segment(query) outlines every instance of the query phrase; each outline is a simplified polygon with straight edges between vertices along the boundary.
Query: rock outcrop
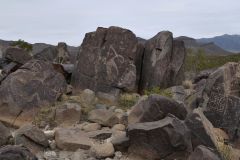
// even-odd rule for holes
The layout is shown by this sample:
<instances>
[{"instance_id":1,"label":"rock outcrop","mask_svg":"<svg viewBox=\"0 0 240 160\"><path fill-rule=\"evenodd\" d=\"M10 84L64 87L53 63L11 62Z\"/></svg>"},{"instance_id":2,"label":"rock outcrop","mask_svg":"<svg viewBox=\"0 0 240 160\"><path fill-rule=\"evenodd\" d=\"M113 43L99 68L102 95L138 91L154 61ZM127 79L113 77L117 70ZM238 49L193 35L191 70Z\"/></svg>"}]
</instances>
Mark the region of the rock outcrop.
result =
<instances>
[{"instance_id":1,"label":"rock outcrop","mask_svg":"<svg viewBox=\"0 0 240 160\"><path fill-rule=\"evenodd\" d=\"M228 63L223 66L219 68L211 74L207 80L203 95L204 101L200 106L203 107L204 113L206 116L212 123L214 127L224 129L229 135L231 139L237 138L240 134L240 112L239 108L240 102L240 63Z\"/></svg>"},{"instance_id":2,"label":"rock outcrop","mask_svg":"<svg viewBox=\"0 0 240 160\"><path fill-rule=\"evenodd\" d=\"M89 88L90 89L97 92L110 93L116 95L122 90L132 91L137 89L137 68L139 68L139 62L137 62L141 56L138 41L135 35L129 30L117 27L112 27L108 28L98 28L95 32L87 33L80 48L72 78L72 84L75 89L76 90Z\"/></svg>"},{"instance_id":3,"label":"rock outcrop","mask_svg":"<svg viewBox=\"0 0 240 160\"><path fill-rule=\"evenodd\" d=\"M11 133L9 129L4 125L0 122L0 146L7 144L8 140L11 136Z\"/></svg>"},{"instance_id":4,"label":"rock outcrop","mask_svg":"<svg viewBox=\"0 0 240 160\"><path fill-rule=\"evenodd\" d=\"M61 94L65 92L67 85L65 80L63 76L59 73L55 71L51 63L46 62L38 60L31 60L21 67L16 71L10 74L2 83L0 87L0 120L13 124L21 114L22 115L28 112L32 117L34 114L29 112L33 110L37 110L38 107L51 105L55 102ZM21 118L26 119L29 117L26 115Z\"/></svg>"},{"instance_id":5,"label":"rock outcrop","mask_svg":"<svg viewBox=\"0 0 240 160\"><path fill-rule=\"evenodd\" d=\"M24 64L32 58L28 52L21 48L15 47L10 47L8 48L7 48L6 52L5 52L3 57L6 59L11 60L9 61L15 62L20 64Z\"/></svg>"},{"instance_id":6,"label":"rock outcrop","mask_svg":"<svg viewBox=\"0 0 240 160\"><path fill-rule=\"evenodd\" d=\"M151 122L160 120L166 117L169 113L172 114L182 120L183 120L186 118L187 112L183 104L181 104L172 99L155 94L156 95L150 95L147 99L143 99L139 102L133 107L129 116L128 117L128 122L129 124L147 122Z\"/></svg>"},{"instance_id":7,"label":"rock outcrop","mask_svg":"<svg viewBox=\"0 0 240 160\"><path fill-rule=\"evenodd\" d=\"M221 160L221 158L214 152L215 151L211 149L201 145L197 147L194 151L189 157L188 160Z\"/></svg>"},{"instance_id":8,"label":"rock outcrop","mask_svg":"<svg viewBox=\"0 0 240 160\"><path fill-rule=\"evenodd\" d=\"M141 87L140 85L141 90L152 88L158 86L162 88L166 88L177 84L181 84L184 77L183 74L183 66L186 54L184 44L182 41L179 41L173 40L173 36L171 32L165 31L159 33L145 43L145 48L142 68L141 81Z\"/></svg>"},{"instance_id":9,"label":"rock outcrop","mask_svg":"<svg viewBox=\"0 0 240 160\"><path fill-rule=\"evenodd\" d=\"M159 121L152 122L138 123L132 124L128 126L128 134L130 142L129 152L142 156L149 160L162 159L176 152L181 152L184 156L188 156L192 149L191 142L191 135L186 125L177 118L171 115Z\"/></svg>"}]
</instances>

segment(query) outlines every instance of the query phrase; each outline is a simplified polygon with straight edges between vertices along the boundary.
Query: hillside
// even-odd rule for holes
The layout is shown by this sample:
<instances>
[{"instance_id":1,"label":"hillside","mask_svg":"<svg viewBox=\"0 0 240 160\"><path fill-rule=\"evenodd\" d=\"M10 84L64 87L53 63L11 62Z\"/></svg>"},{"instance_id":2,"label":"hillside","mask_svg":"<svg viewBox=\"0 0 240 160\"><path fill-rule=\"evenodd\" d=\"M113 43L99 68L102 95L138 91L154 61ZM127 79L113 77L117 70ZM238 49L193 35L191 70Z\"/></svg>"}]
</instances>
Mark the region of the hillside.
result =
<instances>
[{"instance_id":1,"label":"hillside","mask_svg":"<svg viewBox=\"0 0 240 160\"><path fill-rule=\"evenodd\" d=\"M207 55L211 55L211 56L215 55L215 56L219 55L223 56L221 55L230 55L234 53L225 50L214 43L212 42L205 42L207 43L198 42L196 39L184 36L182 36L180 37L175 38L176 40L180 40L184 41L185 46L187 49L191 49L196 52L196 51L201 50L203 50L206 54Z\"/></svg>"},{"instance_id":2,"label":"hillside","mask_svg":"<svg viewBox=\"0 0 240 160\"><path fill-rule=\"evenodd\" d=\"M225 34L221 36L217 36L212 38L203 38L196 40L201 43L206 43L213 42L222 48L228 51L238 53L236 52L240 52L240 35L231 35Z\"/></svg>"}]
</instances>

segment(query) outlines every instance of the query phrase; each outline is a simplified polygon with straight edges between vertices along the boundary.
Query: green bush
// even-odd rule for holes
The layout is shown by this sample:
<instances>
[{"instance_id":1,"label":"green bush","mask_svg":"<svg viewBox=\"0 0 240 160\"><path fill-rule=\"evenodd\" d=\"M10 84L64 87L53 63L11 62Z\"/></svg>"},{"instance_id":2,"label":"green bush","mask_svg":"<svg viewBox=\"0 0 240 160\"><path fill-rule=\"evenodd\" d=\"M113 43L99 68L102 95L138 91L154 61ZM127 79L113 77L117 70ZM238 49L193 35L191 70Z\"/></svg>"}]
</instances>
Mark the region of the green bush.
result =
<instances>
[{"instance_id":1,"label":"green bush","mask_svg":"<svg viewBox=\"0 0 240 160\"><path fill-rule=\"evenodd\" d=\"M240 54L236 54L224 56L210 56L206 55L205 51L200 49L196 51L195 51L192 49L187 49L187 54L184 65L185 71L189 71L197 73L203 70L215 68L219 67L227 63L228 62L239 62L240 60Z\"/></svg>"},{"instance_id":2,"label":"green bush","mask_svg":"<svg viewBox=\"0 0 240 160\"><path fill-rule=\"evenodd\" d=\"M168 89L162 89L159 87L155 87L145 90L144 91L145 96L146 95L157 94L167 97L172 98L172 92Z\"/></svg>"},{"instance_id":3,"label":"green bush","mask_svg":"<svg viewBox=\"0 0 240 160\"><path fill-rule=\"evenodd\" d=\"M122 109L126 109L125 110L130 108L136 104L140 97L138 94L134 94L124 93L126 94L122 94L119 99L118 102L119 107L121 107Z\"/></svg>"},{"instance_id":4,"label":"green bush","mask_svg":"<svg viewBox=\"0 0 240 160\"><path fill-rule=\"evenodd\" d=\"M12 46L16 46L21 48L24 49L29 52L32 51L32 45L28 43L23 40L19 39L19 40L13 43Z\"/></svg>"}]
</instances>

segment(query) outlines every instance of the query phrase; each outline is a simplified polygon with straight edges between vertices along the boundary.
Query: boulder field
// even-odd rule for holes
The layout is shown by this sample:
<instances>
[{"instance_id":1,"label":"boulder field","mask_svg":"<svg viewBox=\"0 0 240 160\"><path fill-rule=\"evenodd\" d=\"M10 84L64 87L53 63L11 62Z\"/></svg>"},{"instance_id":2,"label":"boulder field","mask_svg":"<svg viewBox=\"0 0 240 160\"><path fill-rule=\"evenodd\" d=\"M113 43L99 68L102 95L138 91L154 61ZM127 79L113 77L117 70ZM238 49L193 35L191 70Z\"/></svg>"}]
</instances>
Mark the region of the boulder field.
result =
<instances>
[{"instance_id":1,"label":"boulder field","mask_svg":"<svg viewBox=\"0 0 240 160\"><path fill-rule=\"evenodd\" d=\"M66 44L61 42L56 46L50 46L43 49L33 55L23 48L16 46L9 46L4 52L0 62L0 160L36 160L148 160L239 160L240 156L240 122L240 100L240 63L228 63L221 67L201 72L192 79L185 80L184 73L184 66L186 54L184 43L173 38L173 34L168 31L162 31L149 40L143 40L139 38L130 30L118 27L100 28L95 31L86 34L77 54L73 55L73 53Z\"/></svg>"}]
</instances>

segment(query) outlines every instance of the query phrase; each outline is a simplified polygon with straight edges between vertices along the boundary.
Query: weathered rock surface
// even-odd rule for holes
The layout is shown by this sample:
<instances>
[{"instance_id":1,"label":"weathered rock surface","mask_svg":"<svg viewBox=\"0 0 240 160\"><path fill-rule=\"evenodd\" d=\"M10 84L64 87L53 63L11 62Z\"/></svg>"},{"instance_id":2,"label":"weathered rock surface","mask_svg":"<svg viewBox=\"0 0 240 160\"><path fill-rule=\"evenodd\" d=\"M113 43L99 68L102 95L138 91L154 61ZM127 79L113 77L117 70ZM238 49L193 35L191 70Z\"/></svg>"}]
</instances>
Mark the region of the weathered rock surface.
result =
<instances>
[{"instance_id":1,"label":"weathered rock surface","mask_svg":"<svg viewBox=\"0 0 240 160\"><path fill-rule=\"evenodd\" d=\"M91 148L92 142L85 133L78 128L58 128L55 133L55 140L58 148L64 150L71 151L75 151L78 149L83 149L87 150Z\"/></svg>"},{"instance_id":2,"label":"weathered rock surface","mask_svg":"<svg viewBox=\"0 0 240 160\"><path fill-rule=\"evenodd\" d=\"M90 112L88 116L88 120L92 122L95 122L104 126L112 127L113 126L116 124L118 124L120 120L119 119L116 115L116 113L115 112L111 110L101 109L95 109Z\"/></svg>"},{"instance_id":3,"label":"weathered rock surface","mask_svg":"<svg viewBox=\"0 0 240 160\"><path fill-rule=\"evenodd\" d=\"M217 147L217 138L214 131L214 128L211 123L204 115L200 107L199 109L196 109L189 115L185 121L185 123L190 130L191 130L192 140L192 144L194 148L198 146L199 145L204 145L208 147L216 149Z\"/></svg>"},{"instance_id":4,"label":"weathered rock surface","mask_svg":"<svg viewBox=\"0 0 240 160\"><path fill-rule=\"evenodd\" d=\"M14 136L14 141L16 145L22 145L26 147L33 153L37 153L44 150L44 148L48 147L49 143L48 144L48 140L43 131L42 131L36 127L31 125L25 125L19 129L15 131Z\"/></svg>"},{"instance_id":5,"label":"weathered rock surface","mask_svg":"<svg viewBox=\"0 0 240 160\"><path fill-rule=\"evenodd\" d=\"M218 155L214 152L215 151L202 145L201 145L197 147L194 151L189 157L188 160L221 160Z\"/></svg>"},{"instance_id":6,"label":"weathered rock surface","mask_svg":"<svg viewBox=\"0 0 240 160\"><path fill-rule=\"evenodd\" d=\"M143 99L133 107L131 112L129 116L128 117L128 122L129 124L145 122L151 122L160 120L166 117L169 113L172 114L182 120L184 120L187 114L187 112L183 104L181 104L177 102L172 99L158 95L154 94L155 95L150 95L147 99Z\"/></svg>"},{"instance_id":7,"label":"weathered rock surface","mask_svg":"<svg viewBox=\"0 0 240 160\"><path fill-rule=\"evenodd\" d=\"M81 116L82 115L81 110L81 106L79 104L75 103L68 103L68 102L64 104L58 107L57 107L55 115L55 122L56 122L58 126L70 126L75 124L79 122L80 122Z\"/></svg>"},{"instance_id":8,"label":"weathered rock surface","mask_svg":"<svg viewBox=\"0 0 240 160\"><path fill-rule=\"evenodd\" d=\"M27 148L19 146L13 146L7 145L9 146L5 146L1 148L0 149L0 159L3 160L37 160L37 159Z\"/></svg>"},{"instance_id":9,"label":"weathered rock surface","mask_svg":"<svg viewBox=\"0 0 240 160\"><path fill-rule=\"evenodd\" d=\"M20 120L15 121L17 117L25 113L30 113L33 110L37 110L38 107L51 105L58 99L61 94L65 92L67 85L65 80L63 76L59 73L54 70L52 64L43 61L37 60L31 60L25 64L16 71L10 74L2 83L0 87L0 120L7 122L11 124L20 122ZM30 115L35 114L31 113L29 115L25 115L25 120Z\"/></svg>"},{"instance_id":10,"label":"weathered rock surface","mask_svg":"<svg viewBox=\"0 0 240 160\"><path fill-rule=\"evenodd\" d=\"M4 59L5 58L13 62L19 63L20 64L24 64L32 58L28 52L21 48L15 47L9 47L6 51L4 55Z\"/></svg>"},{"instance_id":11,"label":"weathered rock surface","mask_svg":"<svg viewBox=\"0 0 240 160\"><path fill-rule=\"evenodd\" d=\"M132 124L128 126L128 135L130 139L130 143L129 152L140 155L150 160L153 159L161 159L166 157L174 153L179 152L183 152L184 155L187 155L192 150L191 141L191 135L186 125L181 121L177 118L171 115L159 121L152 122L138 123Z\"/></svg>"},{"instance_id":12,"label":"weathered rock surface","mask_svg":"<svg viewBox=\"0 0 240 160\"><path fill-rule=\"evenodd\" d=\"M118 94L119 90L135 90L137 82L136 83L137 76L136 65L140 63L137 61L140 55L138 47L139 46L138 41L135 35L130 31L119 27L101 28L99 27L95 32L87 33L80 48L72 78L72 83L73 87L77 90L81 89L82 90L88 88L96 92L110 93L114 95Z\"/></svg>"},{"instance_id":13,"label":"weathered rock surface","mask_svg":"<svg viewBox=\"0 0 240 160\"><path fill-rule=\"evenodd\" d=\"M146 42L145 47L143 63L142 77L141 86L141 90L152 88L158 86L162 88L166 88L177 84L181 84L182 81L184 77L183 74L182 66L183 66L186 53L185 50L184 43L180 41L173 40L173 36L171 32L165 31L159 33L155 36Z\"/></svg>"},{"instance_id":14,"label":"weathered rock surface","mask_svg":"<svg viewBox=\"0 0 240 160\"><path fill-rule=\"evenodd\" d=\"M0 122L0 146L4 145L9 141L7 140L11 137L11 133L10 130L6 127Z\"/></svg>"},{"instance_id":15,"label":"weathered rock surface","mask_svg":"<svg viewBox=\"0 0 240 160\"><path fill-rule=\"evenodd\" d=\"M207 80L203 95L204 101L202 104L203 109L206 116L212 123L214 127L224 129L229 135L231 139L237 138L240 134L240 112L239 108L240 102L240 63L228 63L223 66L219 68L211 74Z\"/></svg>"}]
</instances>

